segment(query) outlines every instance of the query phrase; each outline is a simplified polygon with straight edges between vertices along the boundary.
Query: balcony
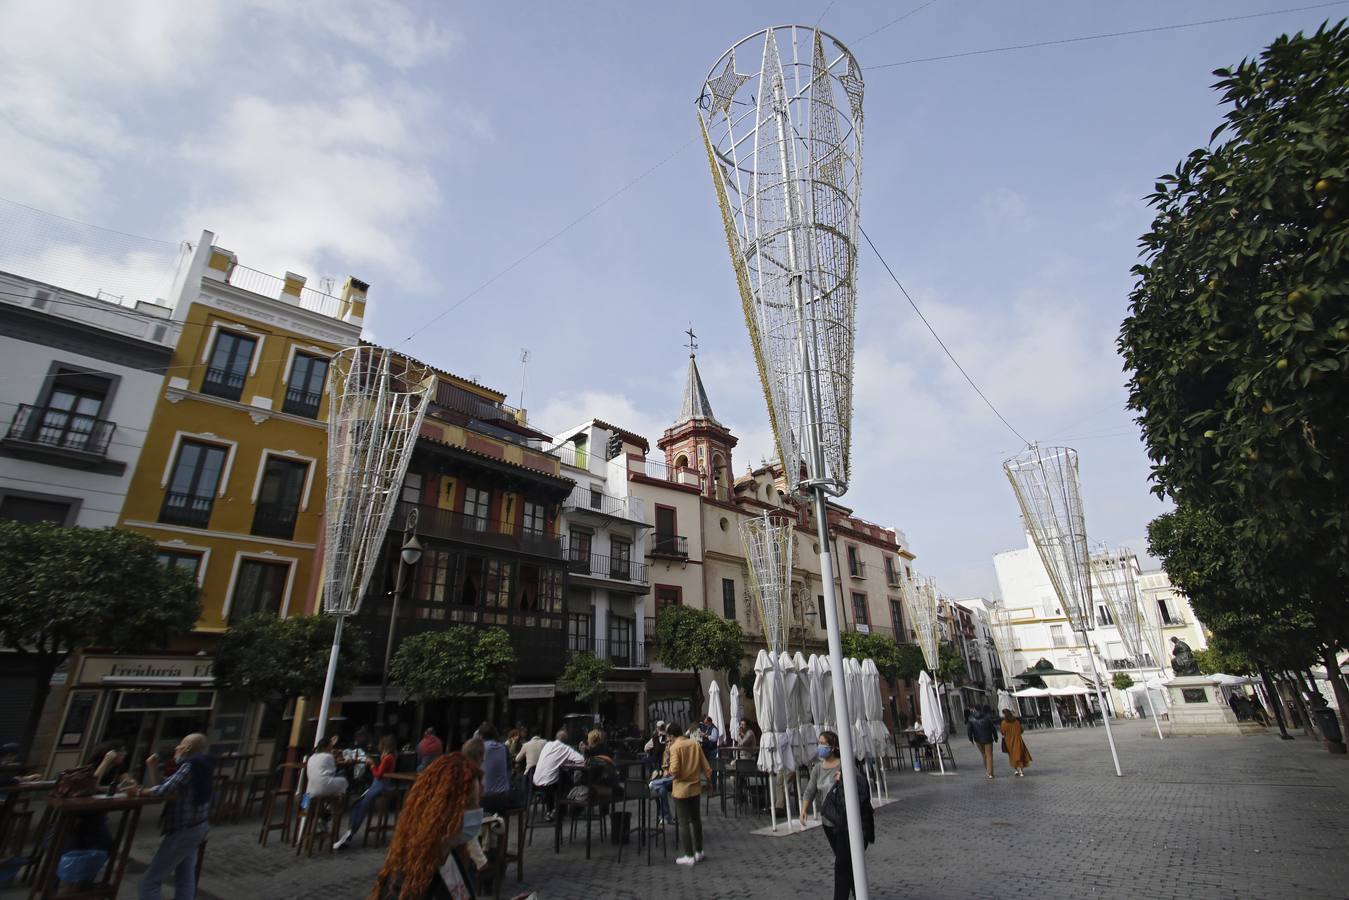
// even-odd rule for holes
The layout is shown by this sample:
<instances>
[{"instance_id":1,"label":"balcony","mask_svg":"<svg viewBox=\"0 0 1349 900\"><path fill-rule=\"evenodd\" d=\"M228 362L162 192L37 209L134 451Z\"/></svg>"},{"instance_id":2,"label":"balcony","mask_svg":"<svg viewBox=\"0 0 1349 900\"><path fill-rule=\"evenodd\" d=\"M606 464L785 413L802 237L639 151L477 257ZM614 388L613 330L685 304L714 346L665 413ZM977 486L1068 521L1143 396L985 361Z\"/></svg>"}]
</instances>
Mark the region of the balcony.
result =
<instances>
[{"instance_id":1,"label":"balcony","mask_svg":"<svg viewBox=\"0 0 1349 900\"><path fill-rule=\"evenodd\" d=\"M392 520L395 524L405 522L410 511L414 509L418 511L418 532L423 535L459 541L470 544L520 552L555 559L562 559L562 542L560 537L542 532L517 529L508 532L503 530L499 522L486 518L423 505L401 502Z\"/></svg>"},{"instance_id":2,"label":"balcony","mask_svg":"<svg viewBox=\"0 0 1349 900\"><path fill-rule=\"evenodd\" d=\"M317 418L323 394L292 387L286 390L282 408L283 412L313 419Z\"/></svg>"},{"instance_id":3,"label":"balcony","mask_svg":"<svg viewBox=\"0 0 1349 900\"><path fill-rule=\"evenodd\" d=\"M864 579L867 577L866 572L866 563L860 560L849 560L849 574L851 578L858 579Z\"/></svg>"},{"instance_id":4,"label":"balcony","mask_svg":"<svg viewBox=\"0 0 1349 900\"><path fill-rule=\"evenodd\" d=\"M647 584L647 565L624 557L605 556L586 552L581 548L572 546L567 548L567 559L569 571L576 575L598 577L638 584Z\"/></svg>"},{"instance_id":5,"label":"balcony","mask_svg":"<svg viewBox=\"0 0 1349 900\"><path fill-rule=\"evenodd\" d=\"M687 467L672 467L657 459L629 457L628 466L629 476L639 476L655 480L693 487L701 489L702 481L701 475L695 470Z\"/></svg>"},{"instance_id":6,"label":"balcony","mask_svg":"<svg viewBox=\"0 0 1349 900\"><path fill-rule=\"evenodd\" d=\"M236 401L240 399L244 385L246 376L244 372L234 372L221 368L212 367L207 369L201 385L201 393Z\"/></svg>"},{"instance_id":7,"label":"balcony","mask_svg":"<svg viewBox=\"0 0 1349 900\"><path fill-rule=\"evenodd\" d=\"M256 507L251 531L253 535L289 540L293 538L298 512L295 506L259 503Z\"/></svg>"},{"instance_id":8,"label":"balcony","mask_svg":"<svg viewBox=\"0 0 1349 900\"><path fill-rule=\"evenodd\" d=\"M564 512L637 522L644 522L644 505L638 498L620 498L583 486L578 485L562 503Z\"/></svg>"},{"instance_id":9,"label":"balcony","mask_svg":"<svg viewBox=\"0 0 1349 900\"><path fill-rule=\"evenodd\" d=\"M651 536L650 555L654 557L684 559L688 558L688 546L687 537L678 535L657 533Z\"/></svg>"},{"instance_id":10,"label":"balcony","mask_svg":"<svg viewBox=\"0 0 1349 900\"><path fill-rule=\"evenodd\" d=\"M5 438L5 443L15 448L47 451L88 463L101 462L105 457L116 426L113 422L54 408L20 404Z\"/></svg>"},{"instance_id":11,"label":"balcony","mask_svg":"<svg viewBox=\"0 0 1349 900\"><path fill-rule=\"evenodd\" d=\"M646 647L644 643L636 639L615 641L597 638L590 641L580 640L573 640L569 642L566 656L570 659L580 653L589 652L598 658L609 661L617 668L649 668L645 653Z\"/></svg>"},{"instance_id":12,"label":"balcony","mask_svg":"<svg viewBox=\"0 0 1349 900\"><path fill-rule=\"evenodd\" d=\"M509 422L514 424L517 420L518 410L506 404L492 401L445 381L439 381L432 402L432 406L455 412L485 422ZM522 435L514 434L516 439L523 439Z\"/></svg>"},{"instance_id":13,"label":"balcony","mask_svg":"<svg viewBox=\"0 0 1349 900\"><path fill-rule=\"evenodd\" d=\"M902 586L898 572L887 566L886 573L886 582L888 586L897 588Z\"/></svg>"},{"instance_id":14,"label":"balcony","mask_svg":"<svg viewBox=\"0 0 1349 900\"><path fill-rule=\"evenodd\" d=\"M201 528L208 527L214 500L214 495L199 496L191 494L174 492L170 491L165 494L159 517L159 523Z\"/></svg>"}]
</instances>

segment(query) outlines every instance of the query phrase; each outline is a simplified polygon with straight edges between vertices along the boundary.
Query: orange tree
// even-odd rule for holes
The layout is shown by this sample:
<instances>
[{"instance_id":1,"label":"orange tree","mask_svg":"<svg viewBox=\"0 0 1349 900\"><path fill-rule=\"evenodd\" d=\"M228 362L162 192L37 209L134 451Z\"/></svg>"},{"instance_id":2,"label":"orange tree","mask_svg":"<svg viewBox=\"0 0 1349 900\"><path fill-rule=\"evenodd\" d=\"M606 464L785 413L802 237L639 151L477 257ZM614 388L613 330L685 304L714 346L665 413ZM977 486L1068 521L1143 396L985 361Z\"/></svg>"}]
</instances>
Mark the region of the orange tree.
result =
<instances>
[{"instance_id":1,"label":"orange tree","mask_svg":"<svg viewBox=\"0 0 1349 900\"><path fill-rule=\"evenodd\" d=\"M1212 597L1210 626L1222 622L1222 613L1258 615L1276 626L1307 620L1345 706L1345 688L1333 664L1334 650L1349 643L1349 612L1344 586L1349 575L1349 192L1349 34L1341 23L1307 35L1281 36L1257 57L1214 73L1227 111L1207 146L1191 152L1148 196L1156 218L1141 242L1143 257L1118 344L1130 375L1129 392L1151 460L1155 491L1212 516L1239 551L1264 563L1257 588Z\"/></svg>"}]
</instances>

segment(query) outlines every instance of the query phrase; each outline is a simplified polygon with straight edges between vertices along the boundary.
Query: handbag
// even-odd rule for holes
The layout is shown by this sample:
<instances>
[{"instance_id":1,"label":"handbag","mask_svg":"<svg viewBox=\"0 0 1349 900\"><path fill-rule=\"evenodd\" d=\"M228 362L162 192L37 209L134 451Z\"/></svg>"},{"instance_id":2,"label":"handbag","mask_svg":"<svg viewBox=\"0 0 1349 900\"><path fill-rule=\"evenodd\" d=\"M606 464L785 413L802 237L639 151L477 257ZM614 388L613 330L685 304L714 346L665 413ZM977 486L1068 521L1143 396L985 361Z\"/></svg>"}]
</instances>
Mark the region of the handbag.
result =
<instances>
[{"instance_id":1,"label":"handbag","mask_svg":"<svg viewBox=\"0 0 1349 900\"><path fill-rule=\"evenodd\" d=\"M94 796L99 790L95 765L90 764L64 771L58 776L57 783L53 786L50 796L55 799L80 798Z\"/></svg>"}]
</instances>

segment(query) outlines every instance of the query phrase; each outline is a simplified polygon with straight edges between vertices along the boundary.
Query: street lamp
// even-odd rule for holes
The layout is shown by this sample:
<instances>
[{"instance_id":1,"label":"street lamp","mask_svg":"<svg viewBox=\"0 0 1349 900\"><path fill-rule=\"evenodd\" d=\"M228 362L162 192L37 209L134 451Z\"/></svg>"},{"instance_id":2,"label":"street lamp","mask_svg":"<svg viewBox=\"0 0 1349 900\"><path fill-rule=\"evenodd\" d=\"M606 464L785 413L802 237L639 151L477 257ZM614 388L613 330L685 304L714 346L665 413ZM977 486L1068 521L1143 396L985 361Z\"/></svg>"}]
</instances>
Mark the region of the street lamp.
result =
<instances>
[{"instance_id":1,"label":"street lamp","mask_svg":"<svg viewBox=\"0 0 1349 900\"><path fill-rule=\"evenodd\" d=\"M409 512L404 531L404 540L401 551L387 635L379 699L377 707L377 723L380 728L384 728L390 665L394 644L398 614L398 607L404 585L406 573L421 560L423 549L416 536L416 529L418 518L418 511L415 507Z\"/></svg>"},{"instance_id":2,"label":"street lamp","mask_svg":"<svg viewBox=\"0 0 1349 900\"><path fill-rule=\"evenodd\" d=\"M814 609L808 608L802 613L807 623L806 627L803 631L803 640L802 644L803 652L808 651L808 645L807 640L812 634L815 620L818 614Z\"/></svg>"}]
</instances>

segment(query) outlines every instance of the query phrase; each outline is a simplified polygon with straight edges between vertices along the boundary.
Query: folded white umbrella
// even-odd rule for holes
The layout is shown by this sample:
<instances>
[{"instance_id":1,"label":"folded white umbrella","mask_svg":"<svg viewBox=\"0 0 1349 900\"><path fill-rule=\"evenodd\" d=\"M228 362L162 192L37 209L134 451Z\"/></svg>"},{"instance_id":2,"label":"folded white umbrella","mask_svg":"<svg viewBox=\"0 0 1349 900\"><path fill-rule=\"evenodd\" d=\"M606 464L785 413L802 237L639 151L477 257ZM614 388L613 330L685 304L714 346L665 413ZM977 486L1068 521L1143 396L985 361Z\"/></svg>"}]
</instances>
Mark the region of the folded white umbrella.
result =
<instances>
[{"instance_id":1,"label":"folded white umbrella","mask_svg":"<svg viewBox=\"0 0 1349 900\"><path fill-rule=\"evenodd\" d=\"M778 664L782 679L782 693L784 702L785 742L792 747L792 758L793 762L801 758L803 749L800 741L798 713L794 699L798 688L799 678L794 659L790 653L782 650L778 655Z\"/></svg>"},{"instance_id":2,"label":"folded white umbrella","mask_svg":"<svg viewBox=\"0 0 1349 900\"><path fill-rule=\"evenodd\" d=\"M739 687L733 684L729 690L730 719L729 723L731 728L738 729L740 720L743 716ZM734 743L735 736L733 733L727 741L728 745Z\"/></svg>"},{"instance_id":3,"label":"folded white umbrella","mask_svg":"<svg viewBox=\"0 0 1349 900\"><path fill-rule=\"evenodd\" d=\"M818 688L821 707L821 716L817 721L823 729L837 732L837 714L833 686L833 676L829 658L825 656L816 657L817 667Z\"/></svg>"},{"instance_id":4,"label":"folded white umbrella","mask_svg":"<svg viewBox=\"0 0 1349 900\"><path fill-rule=\"evenodd\" d=\"M923 731L929 742L935 744L945 739L946 735L946 725L941 707L938 700L933 680L927 672L923 671L920 675L920 689L919 693L920 711L920 717Z\"/></svg>"},{"instance_id":5,"label":"folded white umbrella","mask_svg":"<svg viewBox=\"0 0 1349 900\"><path fill-rule=\"evenodd\" d=\"M1018 705L1010 692L1001 689L998 693L998 709L994 712L1000 715L1002 710L1006 709L1011 710L1016 714L1019 710Z\"/></svg>"},{"instance_id":6,"label":"folded white umbrella","mask_svg":"<svg viewBox=\"0 0 1349 900\"><path fill-rule=\"evenodd\" d=\"M867 758L875 756L866 721L865 709L866 705L864 681L860 665L856 659L850 658L844 661L848 671L848 681L849 719L852 725L854 740L854 752L860 758Z\"/></svg>"},{"instance_id":7,"label":"folded white umbrella","mask_svg":"<svg viewBox=\"0 0 1349 900\"><path fill-rule=\"evenodd\" d=\"M811 750L811 746L818 740L819 729L814 714L815 700L814 696L816 677L808 661L799 650L794 658L798 675L798 688L794 702L797 708L798 728L807 756Z\"/></svg>"},{"instance_id":8,"label":"folded white umbrella","mask_svg":"<svg viewBox=\"0 0 1349 900\"><path fill-rule=\"evenodd\" d=\"M720 740L724 741L726 733L726 725L721 702L721 692L719 686L715 679L710 682L708 693L708 708L707 715L711 717L713 724L717 730Z\"/></svg>"},{"instance_id":9,"label":"folded white umbrella","mask_svg":"<svg viewBox=\"0 0 1349 900\"><path fill-rule=\"evenodd\" d=\"M758 765L761 771L775 773L795 766L795 758L788 740L786 721L786 704L781 673L768 651L762 649L756 658L755 668L756 678L754 690L755 704L762 732Z\"/></svg>"},{"instance_id":10,"label":"folded white umbrella","mask_svg":"<svg viewBox=\"0 0 1349 900\"><path fill-rule=\"evenodd\" d=\"M873 752L877 756L883 755L883 748L889 745L890 735L884 721L884 708L881 692L881 677L874 660L868 658L861 663L866 686L867 701L866 710Z\"/></svg>"}]
</instances>

